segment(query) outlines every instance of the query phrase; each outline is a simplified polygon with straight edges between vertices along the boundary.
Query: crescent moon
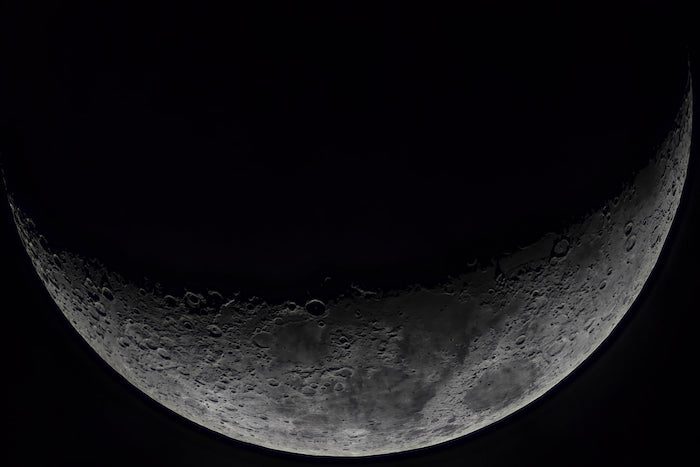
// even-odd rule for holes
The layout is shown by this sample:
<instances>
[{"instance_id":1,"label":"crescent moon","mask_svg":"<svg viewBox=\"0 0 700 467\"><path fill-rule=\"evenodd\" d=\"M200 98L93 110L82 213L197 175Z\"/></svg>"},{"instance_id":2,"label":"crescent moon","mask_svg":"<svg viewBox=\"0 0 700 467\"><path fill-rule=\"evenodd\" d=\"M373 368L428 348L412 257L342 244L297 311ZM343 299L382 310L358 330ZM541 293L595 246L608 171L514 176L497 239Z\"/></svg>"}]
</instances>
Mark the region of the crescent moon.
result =
<instances>
[{"instance_id":1,"label":"crescent moon","mask_svg":"<svg viewBox=\"0 0 700 467\"><path fill-rule=\"evenodd\" d=\"M208 290L171 293L158 284L146 286L116 273L100 262L54 246L42 236L40 227L9 197L18 232L44 285L66 318L97 353L123 377L154 400L191 421L236 440L293 453L330 456L363 456L398 452L430 446L464 436L501 419L543 395L583 362L610 334L638 296L658 260L681 199L688 164L692 122L692 92L689 77L686 92L670 132L649 163L618 196L563 231L547 234L534 244L446 281L434 289L417 286L405 290L369 291L354 288L328 302L271 304Z\"/></svg>"}]
</instances>

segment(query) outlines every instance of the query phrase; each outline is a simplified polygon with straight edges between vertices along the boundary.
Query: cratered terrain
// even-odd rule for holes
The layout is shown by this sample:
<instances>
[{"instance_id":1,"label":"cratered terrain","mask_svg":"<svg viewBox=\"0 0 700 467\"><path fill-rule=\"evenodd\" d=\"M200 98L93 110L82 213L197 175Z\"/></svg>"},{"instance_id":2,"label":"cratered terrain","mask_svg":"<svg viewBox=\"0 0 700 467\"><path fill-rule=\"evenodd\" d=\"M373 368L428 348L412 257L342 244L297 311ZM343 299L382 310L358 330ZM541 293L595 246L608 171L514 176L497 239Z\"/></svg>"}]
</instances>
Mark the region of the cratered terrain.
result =
<instances>
[{"instance_id":1,"label":"cratered terrain","mask_svg":"<svg viewBox=\"0 0 700 467\"><path fill-rule=\"evenodd\" d=\"M322 456L365 456L406 451L453 440L501 420L550 390L595 351L632 307L659 259L681 200L689 157L692 120L692 90L684 56L657 14L642 21L622 6L549 20L534 7L485 7L483 14L374 2L382 7L362 9L357 2L298 2L270 9L251 1L234 11L220 11L206 2L142 2L134 10L106 1L35 9L20 1L3 19L3 33L14 45L3 58L1 122L6 182L19 235L44 286L72 326L97 354L131 385L182 417L229 438L277 450Z\"/></svg>"},{"instance_id":2,"label":"cratered terrain","mask_svg":"<svg viewBox=\"0 0 700 467\"><path fill-rule=\"evenodd\" d=\"M165 293L157 284L145 289L94 259L51 247L38 226L11 202L18 230L40 278L65 316L98 354L133 385L173 411L201 425L235 439L285 451L316 455L351 456L391 453L434 445L472 432L510 414L542 395L586 359L611 332L636 299L655 265L676 213L686 176L692 121L692 95L689 84L672 129L654 157L616 197L565 230L543 236L539 241L451 279L436 287L417 286L396 290L349 289L332 300L274 304L259 299L245 300L213 290L188 290L177 296Z\"/></svg>"}]
</instances>

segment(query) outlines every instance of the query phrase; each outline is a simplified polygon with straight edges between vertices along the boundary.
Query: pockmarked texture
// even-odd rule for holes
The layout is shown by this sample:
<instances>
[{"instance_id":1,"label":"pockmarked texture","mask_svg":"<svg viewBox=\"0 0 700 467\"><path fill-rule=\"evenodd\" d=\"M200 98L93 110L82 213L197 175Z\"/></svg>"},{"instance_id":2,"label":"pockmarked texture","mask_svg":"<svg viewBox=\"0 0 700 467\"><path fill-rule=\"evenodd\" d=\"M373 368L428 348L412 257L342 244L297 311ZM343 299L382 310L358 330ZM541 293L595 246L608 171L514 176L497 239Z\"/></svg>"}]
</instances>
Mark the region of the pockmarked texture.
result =
<instances>
[{"instance_id":1,"label":"pockmarked texture","mask_svg":"<svg viewBox=\"0 0 700 467\"><path fill-rule=\"evenodd\" d=\"M648 164L619 195L563 231L547 234L530 246L500 256L490 264L465 265L466 272L430 289L419 285L403 290L363 290L356 287L332 300L274 304L212 290L182 290L148 281L136 282L113 271L96 259L86 258L53 245L14 201L10 201L20 236L42 281L65 316L99 355L134 386L183 417L232 438L278 450L315 455L358 456L397 452L429 446L467 434L505 417L545 393L589 356L615 327L637 297L657 261L675 215L685 181L691 137L692 95L689 87L671 131Z\"/></svg>"}]
</instances>

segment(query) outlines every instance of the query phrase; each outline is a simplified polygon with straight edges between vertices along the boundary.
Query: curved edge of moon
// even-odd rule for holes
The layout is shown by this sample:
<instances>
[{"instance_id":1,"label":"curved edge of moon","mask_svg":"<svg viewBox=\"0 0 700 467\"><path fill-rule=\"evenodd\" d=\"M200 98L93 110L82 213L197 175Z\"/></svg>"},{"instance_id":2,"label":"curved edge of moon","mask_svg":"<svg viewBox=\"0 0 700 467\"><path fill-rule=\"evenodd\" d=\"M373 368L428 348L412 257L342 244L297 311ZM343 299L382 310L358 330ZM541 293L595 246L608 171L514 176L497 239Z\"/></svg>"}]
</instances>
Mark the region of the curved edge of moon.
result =
<instances>
[{"instance_id":1,"label":"curved edge of moon","mask_svg":"<svg viewBox=\"0 0 700 467\"><path fill-rule=\"evenodd\" d=\"M158 402L195 423L232 438L277 450L324 456L366 456L417 449L458 438L498 421L540 397L582 363L613 330L638 296L657 261L675 215L684 185L690 150L692 119L692 94L689 77L687 91L671 131L650 162L617 197L561 232L547 234L534 244L498 258L488 265L479 265L435 288L413 287L406 290L368 291L355 287L328 303L270 304L257 297L243 298L236 294L168 288L154 281L132 282L98 262L50 244L33 220L9 197L18 232L38 274L61 311L90 346L126 380Z\"/></svg>"}]
</instances>

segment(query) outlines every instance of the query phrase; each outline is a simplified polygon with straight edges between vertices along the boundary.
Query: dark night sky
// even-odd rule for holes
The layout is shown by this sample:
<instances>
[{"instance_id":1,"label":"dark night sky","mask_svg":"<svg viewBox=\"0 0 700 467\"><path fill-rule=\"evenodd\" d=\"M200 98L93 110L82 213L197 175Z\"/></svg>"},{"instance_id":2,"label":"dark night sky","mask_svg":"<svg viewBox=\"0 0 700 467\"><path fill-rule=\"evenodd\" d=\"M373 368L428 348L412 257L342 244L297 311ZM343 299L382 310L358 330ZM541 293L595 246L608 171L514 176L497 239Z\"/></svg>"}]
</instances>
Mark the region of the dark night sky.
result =
<instances>
[{"instance_id":1,"label":"dark night sky","mask_svg":"<svg viewBox=\"0 0 700 467\"><path fill-rule=\"evenodd\" d=\"M631 311L603 346L584 364L546 396L503 421L480 432L442 446L402 455L360 460L325 460L284 455L245 445L215 435L176 416L141 395L98 358L61 315L42 286L19 243L5 203L0 204L0 267L4 334L0 341L6 364L2 386L10 392L4 397L2 463L12 466L52 465L249 466L354 465L418 466L431 464L448 466L565 465L643 465L650 461L675 466L692 453L695 440L692 428L698 418L693 369L697 368L699 319L696 292L699 286L700 232L700 150L694 145L684 197L659 265ZM679 29L695 26L691 9L679 9ZM695 77L700 76L700 56L691 51ZM700 141L700 130L695 125L693 141ZM692 46L694 36L686 38Z\"/></svg>"}]
</instances>

